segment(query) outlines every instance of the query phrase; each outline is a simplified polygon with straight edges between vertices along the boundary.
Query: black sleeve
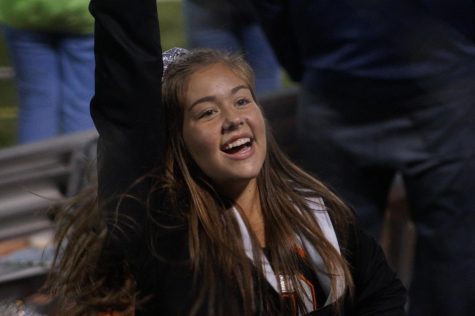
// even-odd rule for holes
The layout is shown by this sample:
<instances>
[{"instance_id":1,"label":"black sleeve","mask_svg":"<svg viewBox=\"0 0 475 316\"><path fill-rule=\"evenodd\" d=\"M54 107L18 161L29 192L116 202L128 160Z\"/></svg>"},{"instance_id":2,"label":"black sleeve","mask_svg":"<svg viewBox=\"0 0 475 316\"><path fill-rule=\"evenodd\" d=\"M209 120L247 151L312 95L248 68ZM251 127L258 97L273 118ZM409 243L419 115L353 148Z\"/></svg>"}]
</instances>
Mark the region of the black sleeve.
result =
<instances>
[{"instance_id":1,"label":"black sleeve","mask_svg":"<svg viewBox=\"0 0 475 316\"><path fill-rule=\"evenodd\" d=\"M274 51L279 62L284 68L293 81L300 82L302 78L304 69L300 52L292 21L291 9L288 5L290 1L286 0L250 0L254 7L259 21Z\"/></svg>"},{"instance_id":2,"label":"black sleeve","mask_svg":"<svg viewBox=\"0 0 475 316\"><path fill-rule=\"evenodd\" d=\"M95 19L95 30L96 86L95 95L91 103L91 113L99 133L98 154L98 192L100 204L106 211L115 211L115 204L105 202L116 201L117 196L125 192L134 181L160 162L164 147L164 136L165 132L161 102L161 78L163 69L157 11L155 0L92 0L90 6L91 12ZM137 214L127 214L133 217Z\"/></svg>"},{"instance_id":3,"label":"black sleeve","mask_svg":"<svg viewBox=\"0 0 475 316\"><path fill-rule=\"evenodd\" d=\"M95 46L96 70L95 74L96 84L95 95L91 103L91 113L99 133L98 164L99 198L104 201L124 192L134 180L143 175L159 162L163 151L165 129L161 122L163 109L161 105L161 78L163 69L157 11L155 0L91 0L90 10L95 19Z\"/></svg>"},{"instance_id":4,"label":"black sleeve","mask_svg":"<svg viewBox=\"0 0 475 316\"><path fill-rule=\"evenodd\" d=\"M135 256L144 243L143 238L145 219L145 210L133 199L128 199L117 208L118 197L126 191L140 200L148 191L148 183L144 181L128 190L132 183L162 161L162 154L164 150L165 128L162 122L163 110L161 103L161 79L163 70L156 0L91 0L90 10L95 19L95 55L96 61L95 82L96 90L91 105L91 113L96 127L99 133L98 152L98 197L100 210L107 224L108 232L100 263L108 273L115 269L114 264L119 265L118 260L129 263L140 260Z\"/></svg>"},{"instance_id":5,"label":"black sleeve","mask_svg":"<svg viewBox=\"0 0 475 316\"><path fill-rule=\"evenodd\" d=\"M348 260L352 268L355 286L355 291L353 300L351 304L352 315L365 316L374 315L396 316L405 315L404 306L406 302L406 291L403 285L392 270L387 263L383 252L376 240L371 237L356 227L354 233L348 241L350 254Z\"/></svg>"}]
</instances>

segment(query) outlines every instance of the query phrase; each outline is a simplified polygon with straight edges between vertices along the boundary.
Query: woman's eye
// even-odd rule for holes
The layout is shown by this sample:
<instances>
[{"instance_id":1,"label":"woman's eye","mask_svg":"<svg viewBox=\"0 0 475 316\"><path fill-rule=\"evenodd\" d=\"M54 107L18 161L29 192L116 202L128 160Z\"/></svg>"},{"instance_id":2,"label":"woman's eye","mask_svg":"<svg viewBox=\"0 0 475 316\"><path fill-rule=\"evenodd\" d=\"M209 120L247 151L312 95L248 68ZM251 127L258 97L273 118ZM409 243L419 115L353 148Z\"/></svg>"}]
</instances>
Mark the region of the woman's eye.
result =
<instances>
[{"instance_id":1,"label":"woman's eye","mask_svg":"<svg viewBox=\"0 0 475 316\"><path fill-rule=\"evenodd\" d=\"M199 119L203 118L207 118L211 116L215 113L215 110L211 109L207 109L209 110L206 110L200 113L199 118Z\"/></svg>"},{"instance_id":2,"label":"woman's eye","mask_svg":"<svg viewBox=\"0 0 475 316\"><path fill-rule=\"evenodd\" d=\"M246 98L242 98L240 99L235 103L239 106L243 106L246 105L250 103L250 100Z\"/></svg>"}]
</instances>

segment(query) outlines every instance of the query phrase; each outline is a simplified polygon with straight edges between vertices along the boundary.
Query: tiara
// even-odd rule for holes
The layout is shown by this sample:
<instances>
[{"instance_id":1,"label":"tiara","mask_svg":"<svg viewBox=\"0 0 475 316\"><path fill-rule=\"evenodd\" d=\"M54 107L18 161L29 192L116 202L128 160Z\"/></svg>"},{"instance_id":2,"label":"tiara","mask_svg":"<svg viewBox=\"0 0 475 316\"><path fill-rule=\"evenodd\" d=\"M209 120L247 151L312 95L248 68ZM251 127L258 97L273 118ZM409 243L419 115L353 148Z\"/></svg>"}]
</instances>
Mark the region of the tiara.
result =
<instances>
[{"instance_id":1,"label":"tiara","mask_svg":"<svg viewBox=\"0 0 475 316\"><path fill-rule=\"evenodd\" d=\"M190 52L186 49L178 47L174 47L162 53L163 67L163 73L165 73L171 63L172 63L178 59L182 56L187 54Z\"/></svg>"}]
</instances>

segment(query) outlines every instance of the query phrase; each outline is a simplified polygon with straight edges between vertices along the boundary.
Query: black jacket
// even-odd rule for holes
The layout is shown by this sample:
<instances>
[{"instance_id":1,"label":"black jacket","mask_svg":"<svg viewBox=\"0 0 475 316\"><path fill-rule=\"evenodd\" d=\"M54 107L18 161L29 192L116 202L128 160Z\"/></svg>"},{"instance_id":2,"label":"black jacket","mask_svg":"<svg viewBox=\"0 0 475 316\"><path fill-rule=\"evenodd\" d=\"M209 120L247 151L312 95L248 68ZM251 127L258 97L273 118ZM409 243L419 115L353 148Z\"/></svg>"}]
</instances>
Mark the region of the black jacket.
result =
<instances>
[{"instance_id":1,"label":"black jacket","mask_svg":"<svg viewBox=\"0 0 475 316\"><path fill-rule=\"evenodd\" d=\"M361 88L377 82L381 84L365 91L370 99L380 89L387 89L382 93L387 93L402 85L403 91L414 89L415 82L429 78L439 77L442 82L452 80L448 75L455 69L471 64L475 59L475 29L473 16L475 11L475 4L469 0L415 1L393 0L380 1L366 0L325 0L303 1L271 0L251 0L257 12L258 17L279 61L293 79L303 84L306 88L322 94L328 91L346 95L353 93L361 97Z\"/></svg>"},{"instance_id":2,"label":"black jacket","mask_svg":"<svg viewBox=\"0 0 475 316\"><path fill-rule=\"evenodd\" d=\"M96 92L91 105L92 115L99 133L98 157L99 175L99 201L109 222L109 237L101 260L105 272L112 278L124 272L121 263L126 262L129 270L135 278L142 295L153 297L144 303L144 309L137 311L137 315L187 315L193 300L191 288L193 274L188 264L187 228L179 229L163 234L157 246L169 260L162 261L149 256L146 212L139 206L127 203L119 208L119 216L126 215L134 220L135 225L123 225L119 220L118 227L110 221L115 211L116 196L127 190L132 183L161 162L165 144L165 130L160 92L162 69L160 38L155 0L91 0L91 11L96 20L95 34L96 42ZM341 249L351 266L356 287L354 300L345 304L345 315L402 315L405 298L405 289L388 266L377 243L356 228L351 234L350 243ZM140 195L148 190L148 183L144 180L140 186L134 186L133 194ZM311 314L314 315L327 315L329 308ZM223 299L232 299L232 288L225 294Z\"/></svg>"}]
</instances>

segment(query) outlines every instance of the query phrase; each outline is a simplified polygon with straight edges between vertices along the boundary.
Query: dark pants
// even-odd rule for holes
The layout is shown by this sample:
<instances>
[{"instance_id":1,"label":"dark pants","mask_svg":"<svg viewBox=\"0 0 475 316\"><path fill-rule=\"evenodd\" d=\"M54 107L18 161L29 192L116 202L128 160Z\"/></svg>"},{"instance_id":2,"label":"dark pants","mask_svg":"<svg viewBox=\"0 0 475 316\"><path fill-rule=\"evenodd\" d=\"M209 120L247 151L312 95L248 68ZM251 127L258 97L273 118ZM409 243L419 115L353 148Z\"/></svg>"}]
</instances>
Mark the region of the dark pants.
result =
<instances>
[{"instance_id":1,"label":"dark pants","mask_svg":"<svg viewBox=\"0 0 475 316\"><path fill-rule=\"evenodd\" d=\"M363 227L379 238L389 187L395 174L398 170L403 176L411 211L411 216L416 226L417 241L413 277L410 289L410 314L414 316L473 315L475 308L475 100L475 66L450 74L445 80L439 79L418 83L414 89L405 89L401 95L392 89L392 97L385 97L379 88L369 86L357 93L342 94L302 90L298 109L299 161L303 166L332 187L356 210L358 218ZM372 98L372 89L379 89Z\"/></svg>"}]
</instances>

